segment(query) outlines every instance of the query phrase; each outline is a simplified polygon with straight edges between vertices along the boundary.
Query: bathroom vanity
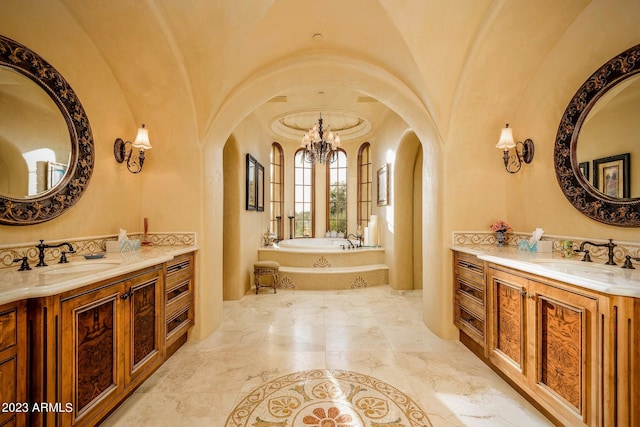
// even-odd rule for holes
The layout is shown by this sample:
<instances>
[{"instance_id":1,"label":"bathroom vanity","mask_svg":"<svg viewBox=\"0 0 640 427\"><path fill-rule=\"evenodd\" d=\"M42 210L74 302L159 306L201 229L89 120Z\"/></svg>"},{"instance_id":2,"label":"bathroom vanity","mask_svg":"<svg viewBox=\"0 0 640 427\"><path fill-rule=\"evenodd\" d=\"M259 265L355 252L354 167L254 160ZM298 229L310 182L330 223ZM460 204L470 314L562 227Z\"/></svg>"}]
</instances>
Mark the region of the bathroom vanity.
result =
<instances>
[{"instance_id":1,"label":"bathroom vanity","mask_svg":"<svg viewBox=\"0 0 640 427\"><path fill-rule=\"evenodd\" d=\"M460 331L460 340L478 356L552 419L563 425L587 425L591 426L640 425L640 413L637 404L640 400L640 277L637 270L624 270L619 267L554 258L549 254L523 254L512 248L497 249L492 247L485 253L479 245L473 248L454 247L453 262L454 322Z\"/></svg>"},{"instance_id":2,"label":"bathroom vanity","mask_svg":"<svg viewBox=\"0 0 640 427\"><path fill-rule=\"evenodd\" d=\"M104 260L84 263L81 259L66 265L47 267L26 272L2 271L0 275L0 302L12 297L17 300L0 304L0 390L4 403L9 401L21 406L0 413L0 425L89 425L95 425L116 407L186 341L188 330L194 320L194 247L156 247L143 249L132 254L111 254ZM11 293L7 288L11 279L15 282ZM25 297L17 299L16 293L24 293Z\"/></svg>"}]
</instances>

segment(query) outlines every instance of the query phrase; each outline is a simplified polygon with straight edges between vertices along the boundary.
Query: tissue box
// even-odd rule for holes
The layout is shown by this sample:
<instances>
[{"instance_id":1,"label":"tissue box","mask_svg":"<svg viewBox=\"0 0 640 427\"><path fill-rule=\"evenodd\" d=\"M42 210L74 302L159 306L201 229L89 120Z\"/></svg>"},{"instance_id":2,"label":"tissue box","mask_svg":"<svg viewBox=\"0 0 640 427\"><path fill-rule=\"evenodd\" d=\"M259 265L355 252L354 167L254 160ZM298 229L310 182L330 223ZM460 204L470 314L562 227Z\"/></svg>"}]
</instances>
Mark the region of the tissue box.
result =
<instances>
[{"instance_id":1,"label":"tissue box","mask_svg":"<svg viewBox=\"0 0 640 427\"><path fill-rule=\"evenodd\" d=\"M536 243L537 248L537 252L547 253L551 253L552 251L553 245L553 241L549 240L541 240Z\"/></svg>"},{"instance_id":2,"label":"tissue box","mask_svg":"<svg viewBox=\"0 0 640 427\"><path fill-rule=\"evenodd\" d=\"M139 250L141 247L141 243L140 239L129 239L122 242L114 241L106 241L106 252L126 252Z\"/></svg>"}]
</instances>

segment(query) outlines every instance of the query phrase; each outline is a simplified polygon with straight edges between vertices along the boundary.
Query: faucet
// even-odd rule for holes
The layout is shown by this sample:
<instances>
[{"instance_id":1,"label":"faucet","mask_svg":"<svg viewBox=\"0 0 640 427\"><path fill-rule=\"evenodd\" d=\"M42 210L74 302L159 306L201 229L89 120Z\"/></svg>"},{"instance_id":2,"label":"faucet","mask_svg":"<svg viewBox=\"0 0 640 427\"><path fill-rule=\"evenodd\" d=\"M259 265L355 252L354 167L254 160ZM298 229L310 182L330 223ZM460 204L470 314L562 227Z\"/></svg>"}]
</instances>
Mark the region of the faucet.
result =
<instances>
[{"instance_id":1,"label":"faucet","mask_svg":"<svg viewBox=\"0 0 640 427\"><path fill-rule=\"evenodd\" d=\"M349 246L350 248L354 248L358 247L358 248L362 246L361 237L352 233L347 235L347 241L349 242ZM355 238L357 240L358 244L357 246L353 244L353 243L350 239L351 237Z\"/></svg>"},{"instance_id":2,"label":"faucet","mask_svg":"<svg viewBox=\"0 0 640 427\"><path fill-rule=\"evenodd\" d=\"M635 269L631 260L640 261L640 257L633 257L629 255L626 255L624 264L623 264L621 268L626 269Z\"/></svg>"},{"instance_id":3,"label":"faucet","mask_svg":"<svg viewBox=\"0 0 640 427\"><path fill-rule=\"evenodd\" d=\"M608 261L604 264L609 265L617 265L614 261L614 248L618 245L614 243L612 239L609 239L609 242L604 244L598 244L588 241L582 242L578 250L574 250L577 253L583 252L584 254L582 261L586 262L590 262L592 261L589 254L589 251L584 248L586 244L596 247L604 247L608 248Z\"/></svg>"},{"instance_id":4,"label":"faucet","mask_svg":"<svg viewBox=\"0 0 640 427\"><path fill-rule=\"evenodd\" d=\"M67 253L75 253L75 251L70 243L66 242L61 243L57 245L47 245L43 243L44 241L40 239L40 243L36 247L39 252L38 256L39 260L38 265L37 263L36 267L48 266L47 265L44 260L45 256L45 248L57 248L63 246L67 246L69 250L67 251L62 251L61 256L59 263L68 263L66 256Z\"/></svg>"}]
</instances>

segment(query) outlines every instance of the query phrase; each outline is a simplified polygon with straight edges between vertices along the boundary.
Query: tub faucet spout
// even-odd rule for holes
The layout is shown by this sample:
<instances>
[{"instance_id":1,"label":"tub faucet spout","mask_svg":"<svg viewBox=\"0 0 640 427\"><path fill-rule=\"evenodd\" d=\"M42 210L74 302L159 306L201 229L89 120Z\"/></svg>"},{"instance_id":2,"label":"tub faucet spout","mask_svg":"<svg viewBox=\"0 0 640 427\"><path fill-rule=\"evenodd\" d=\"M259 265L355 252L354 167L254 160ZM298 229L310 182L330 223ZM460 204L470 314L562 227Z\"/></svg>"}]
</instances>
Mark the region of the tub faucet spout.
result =
<instances>
[{"instance_id":1,"label":"tub faucet spout","mask_svg":"<svg viewBox=\"0 0 640 427\"><path fill-rule=\"evenodd\" d=\"M349 246L352 248L361 247L362 245L362 243L360 237L354 234L349 234L347 237L347 241L349 242ZM354 245L352 241L349 239L353 237L357 240L357 245Z\"/></svg>"}]
</instances>

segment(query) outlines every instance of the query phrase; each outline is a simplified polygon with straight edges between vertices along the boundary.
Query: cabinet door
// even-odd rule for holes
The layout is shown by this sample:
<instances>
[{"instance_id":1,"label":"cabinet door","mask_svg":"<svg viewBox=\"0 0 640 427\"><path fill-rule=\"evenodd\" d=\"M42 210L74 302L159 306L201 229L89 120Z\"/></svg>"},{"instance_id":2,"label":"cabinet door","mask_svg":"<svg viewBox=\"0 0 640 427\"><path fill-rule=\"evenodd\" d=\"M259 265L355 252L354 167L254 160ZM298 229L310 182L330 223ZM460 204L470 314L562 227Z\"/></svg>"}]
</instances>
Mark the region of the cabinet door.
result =
<instances>
[{"instance_id":1,"label":"cabinet door","mask_svg":"<svg viewBox=\"0 0 640 427\"><path fill-rule=\"evenodd\" d=\"M520 383L525 382L527 350L526 310L527 280L521 277L497 270L490 269L489 278L489 288L492 310L490 322L489 351L489 358L493 364L510 375L513 380Z\"/></svg>"},{"instance_id":2,"label":"cabinet door","mask_svg":"<svg viewBox=\"0 0 640 427\"><path fill-rule=\"evenodd\" d=\"M73 406L73 412L61 414L63 426L79 423L84 418L91 419L93 413L114 400L123 388L123 379L120 374L118 352L122 329L121 316L118 310L122 284L117 284L61 301L61 361L60 366L61 374L59 391L63 402L70 402Z\"/></svg>"},{"instance_id":3,"label":"cabinet door","mask_svg":"<svg viewBox=\"0 0 640 427\"><path fill-rule=\"evenodd\" d=\"M593 424L596 419L596 408L598 384L597 365L597 335L596 331L598 306L598 299L535 282L531 282L530 292L534 295L532 302L535 308L530 311L533 317L531 324L533 334L535 326L535 340L531 340L532 351L535 355L535 374L531 377L536 392L541 395L560 412L565 414L570 422L580 421L586 424Z\"/></svg>"},{"instance_id":4,"label":"cabinet door","mask_svg":"<svg viewBox=\"0 0 640 427\"><path fill-rule=\"evenodd\" d=\"M125 357L126 361L126 381L128 385L149 368L154 367L162 361L162 286L160 272L157 270L126 281L126 288L128 292L124 295L127 326L128 333Z\"/></svg>"}]
</instances>

